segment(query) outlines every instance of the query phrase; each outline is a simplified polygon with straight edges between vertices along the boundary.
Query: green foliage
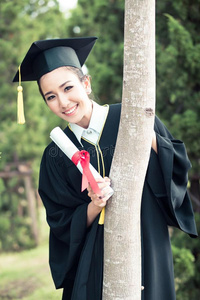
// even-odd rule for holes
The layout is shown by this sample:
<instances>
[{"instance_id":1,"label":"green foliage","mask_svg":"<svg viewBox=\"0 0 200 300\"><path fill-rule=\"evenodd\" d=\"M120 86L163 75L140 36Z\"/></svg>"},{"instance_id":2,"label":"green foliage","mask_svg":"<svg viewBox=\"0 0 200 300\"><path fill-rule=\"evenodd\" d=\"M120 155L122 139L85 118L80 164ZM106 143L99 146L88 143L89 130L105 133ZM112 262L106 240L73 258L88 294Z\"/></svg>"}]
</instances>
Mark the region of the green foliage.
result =
<instances>
[{"instance_id":1,"label":"green foliage","mask_svg":"<svg viewBox=\"0 0 200 300\"><path fill-rule=\"evenodd\" d=\"M93 79L92 85L95 95L97 95L100 103L115 103L121 101L122 87L123 59L123 50L124 6L124 0L107 1L101 0L79 0L77 8L72 13L71 17L67 23L68 36L96 36L99 38L96 43L96 45L90 56L90 58L86 64Z\"/></svg>"},{"instance_id":2,"label":"green foliage","mask_svg":"<svg viewBox=\"0 0 200 300\"><path fill-rule=\"evenodd\" d=\"M184 233L178 230L174 230L172 237L172 247L174 259L175 276L175 280L177 293L177 300L189 300L187 299L194 300L199 299L200 295L200 289L199 291L200 281L200 257L199 238L192 239ZM197 228L200 228L200 215L196 213L196 218Z\"/></svg>"},{"instance_id":3,"label":"green foliage","mask_svg":"<svg viewBox=\"0 0 200 300\"><path fill-rule=\"evenodd\" d=\"M15 179L9 181L9 187L4 185L2 180L0 180L1 193L0 196L0 210L1 214L0 221L0 252L5 251L9 251L11 250L16 251L35 246L34 240L30 232L30 221L27 215L27 203L24 199L24 194L17 193L17 191L9 193L9 190L13 190L16 185Z\"/></svg>"},{"instance_id":4,"label":"green foliage","mask_svg":"<svg viewBox=\"0 0 200 300\"><path fill-rule=\"evenodd\" d=\"M0 94L0 117L1 121L0 138L0 150L1 154L0 167L0 171L3 171L6 165L14 161L22 161L29 162L33 169L33 179L34 187L37 188L38 176L38 171L43 150L50 140L49 133L55 125L62 125L62 122L49 111L38 91L37 83L23 83L23 93L26 121L26 125L18 125L16 115L17 108L16 104L17 100L17 83L13 84L12 80L17 70L18 66L21 62L33 41L41 39L63 37L65 34L64 30L60 24L66 21L59 9L57 0L50 1L46 0L38 1L34 0L16 1L3 0L0 4L0 81L1 85ZM7 181L9 187L0 182L0 232L1 250L18 250L32 247L34 244L30 231L30 222L26 209L24 209L24 216L19 216L17 210L22 204L26 202L25 196L16 192L18 178L13 178Z\"/></svg>"},{"instance_id":5,"label":"green foliage","mask_svg":"<svg viewBox=\"0 0 200 300\"><path fill-rule=\"evenodd\" d=\"M175 271L175 275L176 281L175 279L176 285L176 289L179 289L181 284L183 285L184 284L194 275L194 267L193 263L194 261L194 257L191 252L187 249L183 248L179 249L178 247L172 246L172 248L174 259Z\"/></svg>"},{"instance_id":6,"label":"green foliage","mask_svg":"<svg viewBox=\"0 0 200 300\"><path fill-rule=\"evenodd\" d=\"M199 133L200 123L200 41L198 31L199 16L197 12L199 8L200 1L178 0L171 2L168 7L162 3L158 2L157 27L157 111L161 117L169 127L176 138L181 139L185 142L189 157L193 166L190 176L192 181L192 177L199 177L200 158L200 137Z\"/></svg>"},{"instance_id":7,"label":"green foliage","mask_svg":"<svg viewBox=\"0 0 200 300\"><path fill-rule=\"evenodd\" d=\"M23 126L16 124L16 111L17 89L17 84L12 84L12 80L17 70L17 68L33 41L42 39L51 38L62 37L64 33L58 24L58 17L60 22L65 19L60 12L57 1L30 1L26 0L24 1L16 1L14 6L12 1L1 1L0 30L0 38L1 60L0 77L1 83L0 98L1 130L0 134L1 146L0 151L2 152L1 167L3 168L7 162L12 161L14 157L20 160L28 160L32 161L36 159L38 164L43 149L49 140L49 131L55 123L56 118L49 114L48 110L38 91L36 83L23 83L24 104L25 108L26 124Z\"/></svg>"}]
</instances>

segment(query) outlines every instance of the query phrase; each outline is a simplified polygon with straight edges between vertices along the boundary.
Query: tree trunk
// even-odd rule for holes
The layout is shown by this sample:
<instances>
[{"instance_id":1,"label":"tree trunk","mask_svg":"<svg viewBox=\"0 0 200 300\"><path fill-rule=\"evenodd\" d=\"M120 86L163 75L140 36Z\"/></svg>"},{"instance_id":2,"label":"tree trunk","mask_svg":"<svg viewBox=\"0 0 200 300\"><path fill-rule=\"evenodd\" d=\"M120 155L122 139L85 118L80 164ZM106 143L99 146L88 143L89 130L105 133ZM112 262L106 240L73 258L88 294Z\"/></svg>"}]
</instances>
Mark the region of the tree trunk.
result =
<instances>
[{"instance_id":1,"label":"tree trunk","mask_svg":"<svg viewBox=\"0 0 200 300\"><path fill-rule=\"evenodd\" d=\"M37 220L36 203L34 190L32 186L31 177L29 176L25 176L24 178L24 182L26 193L28 204L28 210L31 221L31 231L36 244L37 246L39 242L39 236L37 224Z\"/></svg>"},{"instance_id":2,"label":"tree trunk","mask_svg":"<svg viewBox=\"0 0 200 300\"><path fill-rule=\"evenodd\" d=\"M123 92L122 101L122 109L121 118L117 142L110 175L115 193L113 197L108 202L106 209L104 251L104 271L103 294L103 300L137 300L141 299L141 251L140 228L140 215L142 192L150 153L153 131L155 104L155 1L151 0L125 0L124 64Z\"/></svg>"}]
</instances>

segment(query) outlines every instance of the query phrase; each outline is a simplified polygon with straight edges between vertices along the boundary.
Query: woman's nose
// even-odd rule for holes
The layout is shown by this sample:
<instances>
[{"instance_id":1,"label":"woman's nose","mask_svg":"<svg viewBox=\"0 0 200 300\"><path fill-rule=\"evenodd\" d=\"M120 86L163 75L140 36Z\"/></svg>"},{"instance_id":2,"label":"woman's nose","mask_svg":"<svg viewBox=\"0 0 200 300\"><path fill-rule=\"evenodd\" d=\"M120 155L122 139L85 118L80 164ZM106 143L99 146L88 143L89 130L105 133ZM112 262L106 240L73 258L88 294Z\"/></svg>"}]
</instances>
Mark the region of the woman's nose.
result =
<instances>
[{"instance_id":1,"label":"woman's nose","mask_svg":"<svg viewBox=\"0 0 200 300\"><path fill-rule=\"evenodd\" d=\"M60 94L58 98L59 98L59 103L61 107L66 107L69 103L70 102L66 94Z\"/></svg>"}]
</instances>

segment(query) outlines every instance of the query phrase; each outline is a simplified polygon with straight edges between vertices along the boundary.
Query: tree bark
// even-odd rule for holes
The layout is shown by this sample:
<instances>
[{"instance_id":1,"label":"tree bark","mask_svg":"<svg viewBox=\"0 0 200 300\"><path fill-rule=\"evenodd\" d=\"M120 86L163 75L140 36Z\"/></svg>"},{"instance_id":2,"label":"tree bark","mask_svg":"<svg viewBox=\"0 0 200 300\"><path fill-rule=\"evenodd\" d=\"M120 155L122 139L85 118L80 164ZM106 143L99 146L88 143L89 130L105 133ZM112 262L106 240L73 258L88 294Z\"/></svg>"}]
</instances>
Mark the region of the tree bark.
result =
<instances>
[{"instance_id":1,"label":"tree bark","mask_svg":"<svg viewBox=\"0 0 200 300\"><path fill-rule=\"evenodd\" d=\"M141 255L140 221L141 203L142 193L150 152L153 133L153 129L155 110L155 1L151 0L125 0L125 7L124 57L123 93L122 98L122 110L118 137L110 175L115 193L113 197L109 200L106 208L106 212L104 238L104 270L103 293L103 300L137 300L141 299Z\"/></svg>"}]
</instances>

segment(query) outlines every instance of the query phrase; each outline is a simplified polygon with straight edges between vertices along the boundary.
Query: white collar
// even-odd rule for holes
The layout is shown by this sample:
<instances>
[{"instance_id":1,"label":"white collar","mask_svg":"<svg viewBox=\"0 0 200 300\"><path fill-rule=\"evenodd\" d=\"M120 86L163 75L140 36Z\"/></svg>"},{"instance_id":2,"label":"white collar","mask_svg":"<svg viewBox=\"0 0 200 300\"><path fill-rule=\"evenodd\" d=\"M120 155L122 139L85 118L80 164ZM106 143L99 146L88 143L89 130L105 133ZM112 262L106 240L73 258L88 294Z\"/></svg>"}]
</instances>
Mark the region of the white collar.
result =
<instances>
[{"instance_id":1,"label":"white collar","mask_svg":"<svg viewBox=\"0 0 200 300\"><path fill-rule=\"evenodd\" d=\"M71 129L80 143L81 143L81 137L83 136L84 132L90 129L94 130L99 136L101 132L107 115L108 110L108 106L101 106L95 102L93 100L92 102L93 106L92 113L89 125L87 129L85 129L77 124L69 123L69 125Z\"/></svg>"}]
</instances>

